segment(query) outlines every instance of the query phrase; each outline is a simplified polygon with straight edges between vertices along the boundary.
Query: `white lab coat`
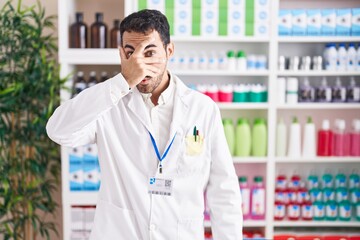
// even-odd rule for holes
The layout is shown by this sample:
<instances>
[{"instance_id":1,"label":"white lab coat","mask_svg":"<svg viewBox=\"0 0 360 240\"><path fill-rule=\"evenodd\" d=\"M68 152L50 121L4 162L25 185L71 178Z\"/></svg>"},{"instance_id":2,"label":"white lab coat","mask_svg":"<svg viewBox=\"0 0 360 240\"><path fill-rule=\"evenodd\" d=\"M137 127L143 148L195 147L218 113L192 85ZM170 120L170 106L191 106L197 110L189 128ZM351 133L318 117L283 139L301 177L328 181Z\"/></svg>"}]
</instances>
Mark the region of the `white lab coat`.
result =
<instances>
[{"instance_id":1,"label":"white lab coat","mask_svg":"<svg viewBox=\"0 0 360 240\"><path fill-rule=\"evenodd\" d=\"M163 162L163 173L161 177L158 171L158 161L149 134L152 130L149 115L141 95L136 88L129 92L127 83L121 74L104 82L85 90L74 98L65 102L57 108L47 125L48 136L54 141L64 146L73 147L93 143L97 143L101 172L101 183L91 240L133 240L137 239L148 240L204 240L203 216L204 208L204 191L206 190L208 203L211 210L211 223L214 240L242 240L242 219L240 191L232 160L225 138L218 107L210 98L187 87L176 76L172 75L175 83L175 95L173 117L170 129L168 145L176 132L176 136L172 146ZM148 193L149 177L173 178L173 196L152 195ZM186 151L186 136L191 136L195 125L203 138L203 150L195 156L189 156Z\"/></svg>"}]
</instances>

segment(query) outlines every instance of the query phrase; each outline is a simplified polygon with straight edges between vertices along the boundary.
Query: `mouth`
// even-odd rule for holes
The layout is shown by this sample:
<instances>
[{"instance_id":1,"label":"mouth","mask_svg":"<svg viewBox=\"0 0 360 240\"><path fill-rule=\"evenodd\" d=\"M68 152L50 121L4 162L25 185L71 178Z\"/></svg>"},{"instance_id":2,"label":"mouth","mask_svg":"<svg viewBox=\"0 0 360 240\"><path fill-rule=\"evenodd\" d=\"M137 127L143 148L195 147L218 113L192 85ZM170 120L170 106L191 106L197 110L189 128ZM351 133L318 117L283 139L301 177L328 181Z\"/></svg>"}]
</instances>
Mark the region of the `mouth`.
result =
<instances>
[{"instance_id":1,"label":"mouth","mask_svg":"<svg viewBox=\"0 0 360 240\"><path fill-rule=\"evenodd\" d=\"M141 82L141 84L147 84L148 82L151 78L150 76L146 76Z\"/></svg>"}]
</instances>

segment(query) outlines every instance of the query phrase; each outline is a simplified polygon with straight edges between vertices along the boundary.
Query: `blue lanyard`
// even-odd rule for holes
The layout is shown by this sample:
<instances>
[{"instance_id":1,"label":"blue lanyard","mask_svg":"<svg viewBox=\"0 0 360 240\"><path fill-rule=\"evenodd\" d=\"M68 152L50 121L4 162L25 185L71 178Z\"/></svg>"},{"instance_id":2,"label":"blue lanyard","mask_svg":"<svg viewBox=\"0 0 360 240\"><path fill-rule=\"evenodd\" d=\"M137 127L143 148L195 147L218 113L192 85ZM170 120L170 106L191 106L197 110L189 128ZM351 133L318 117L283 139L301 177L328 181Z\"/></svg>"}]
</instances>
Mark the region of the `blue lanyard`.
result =
<instances>
[{"instance_id":1,"label":"blue lanyard","mask_svg":"<svg viewBox=\"0 0 360 240\"><path fill-rule=\"evenodd\" d=\"M163 155L164 156L161 156L159 151L155 140L151 133L149 132L150 137L156 154L160 162L159 167L159 172L161 175L162 171L162 163L163 159L167 156L167 154L171 147L175 138L176 134L176 132L171 142L165 151Z\"/></svg>"}]
</instances>

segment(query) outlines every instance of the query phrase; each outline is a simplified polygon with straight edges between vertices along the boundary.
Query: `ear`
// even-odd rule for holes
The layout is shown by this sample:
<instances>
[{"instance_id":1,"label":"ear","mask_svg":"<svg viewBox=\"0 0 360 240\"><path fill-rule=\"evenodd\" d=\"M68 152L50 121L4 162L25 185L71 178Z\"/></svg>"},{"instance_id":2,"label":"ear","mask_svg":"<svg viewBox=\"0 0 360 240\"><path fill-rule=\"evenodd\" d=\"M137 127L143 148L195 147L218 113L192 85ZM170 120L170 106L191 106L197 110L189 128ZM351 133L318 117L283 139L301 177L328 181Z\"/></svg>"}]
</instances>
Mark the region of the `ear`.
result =
<instances>
[{"instance_id":1,"label":"ear","mask_svg":"<svg viewBox=\"0 0 360 240\"><path fill-rule=\"evenodd\" d=\"M174 46L173 42L171 42L166 46L166 50L167 56L169 59L172 55L173 57L174 51Z\"/></svg>"}]
</instances>

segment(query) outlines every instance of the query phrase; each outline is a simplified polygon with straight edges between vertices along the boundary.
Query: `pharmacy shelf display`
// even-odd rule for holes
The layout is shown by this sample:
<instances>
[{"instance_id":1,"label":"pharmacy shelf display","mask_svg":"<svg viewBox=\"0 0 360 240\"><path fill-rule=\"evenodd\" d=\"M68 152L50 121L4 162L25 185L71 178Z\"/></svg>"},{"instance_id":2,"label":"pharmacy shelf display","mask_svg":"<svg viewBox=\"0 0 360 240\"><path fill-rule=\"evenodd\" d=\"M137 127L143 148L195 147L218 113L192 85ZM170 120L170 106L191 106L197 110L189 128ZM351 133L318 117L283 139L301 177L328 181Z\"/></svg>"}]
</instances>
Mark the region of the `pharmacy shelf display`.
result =
<instances>
[{"instance_id":1,"label":"pharmacy shelf display","mask_svg":"<svg viewBox=\"0 0 360 240\"><path fill-rule=\"evenodd\" d=\"M123 14L126 15L145 6L149 8L160 8L168 15L172 30L172 38L176 47L176 53L192 53L198 49L209 53L233 50L236 56L244 56L238 53L241 49L247 57L251 55L261 59L265 56L266 69L250 69L238 68L241 64L229 69L204 69L174 68L173 72L181 77L187 83L195 85L201 83L222 85L227 84L233 85L254 83L265 85L267 93L267 102L219 102L218 105L224 117L232 119L234 123L241 117L247 117L252 123L255 118L265 118L268 127L267 132L267 152L265 156L257 157L252 156L244 157L234 156L233 160L237 171L243 169L251 170L258 166L262 169L261 174L265 179L266 202L266 217L262 220L244 220L244 227L259 230L265 239L272 239L280 227L311 227L315 225L319 227L359 227L359 222L289 221L274 221L275 182L277 171L285 166L291 168L295 165L300 169L308 164L343 164L345 169L350 169L355 164L360 163L360 157L337 157L333 156L325 157L290 157L286 156L280 157L276 155L276 124L282 117L290 121L290 116L296 115L301 119L305 119L309 113L317 122L321 122L324 114L333 122L337 117L342 116L349 122L354 118L359 118L360 103L307 103L307 104L279 102L278 78L298 77L300 81L304 77L310 77L311 83L318 84L322 77L334 78L339 76L347 81L348 77L354 77L358 86L360 82L360 70L347 71L302 70L294 71L278 69L278 60L284 49L291 47L291 56L301 56L303 47L308 51L322 52L326 43L360 43L360 36L278 36L278 15L284 4L293 9L301 8L298 3L288 0L207 1L195 0L182 2L193 2L191 6L181 7L179 1L155 1L147 0L132 1L124 0ZM78 10L76 6L76 0L59 1L58 13L59 17L59 61L61 65L61 75L66 76L77 71L77 68L89 65L119 65L120 61L118 50L114 48L100 49L77 49L69 47L69 26L74 22L73 17ZM97 205L97 191L70 191L69 174L70 169L69 156L70 149L63 147L61 151L62 167L62 180L63 233L64 239L71 239L72 229L72 207ZM212 8L202 8L214 11L217 21L208 20L200 21L206 12L197 7L192 12L194 4L206 4L211 2L221 5L221 9L227 9L219 12ZM318 0L311 3L312 8L317 7L316 2L331 8L340 8L336 1L322 1ZM185 28L181 25L177 15L181 10L185 10L189 13L183 23L187 24ZM168 7L153 5L165 2L175 3L177 11L169 11ZM349 0L345 1L348 8L360 8L359 4ZM70 99L71 94L66 91L61 91L62 100ZM263 9L267 14L264 19L256 16ZM205 222L203 226L207 229L211 228L210 222ZM240 2L245 5L239 8L232 5ZM232 17L244 17L236 22ZM67 86L72 88L73 82L68 81ZM88 1L88 5L96 4L96 1ZM235 9L240 9L241 15L237 15ZM262 8L260 4L265 2L266 6ZM253 10L245 12L245 8ZM317 123L317 129L322 126ZM108 26L112 25L107 21Z\"/></svg>"}]
</instances>

